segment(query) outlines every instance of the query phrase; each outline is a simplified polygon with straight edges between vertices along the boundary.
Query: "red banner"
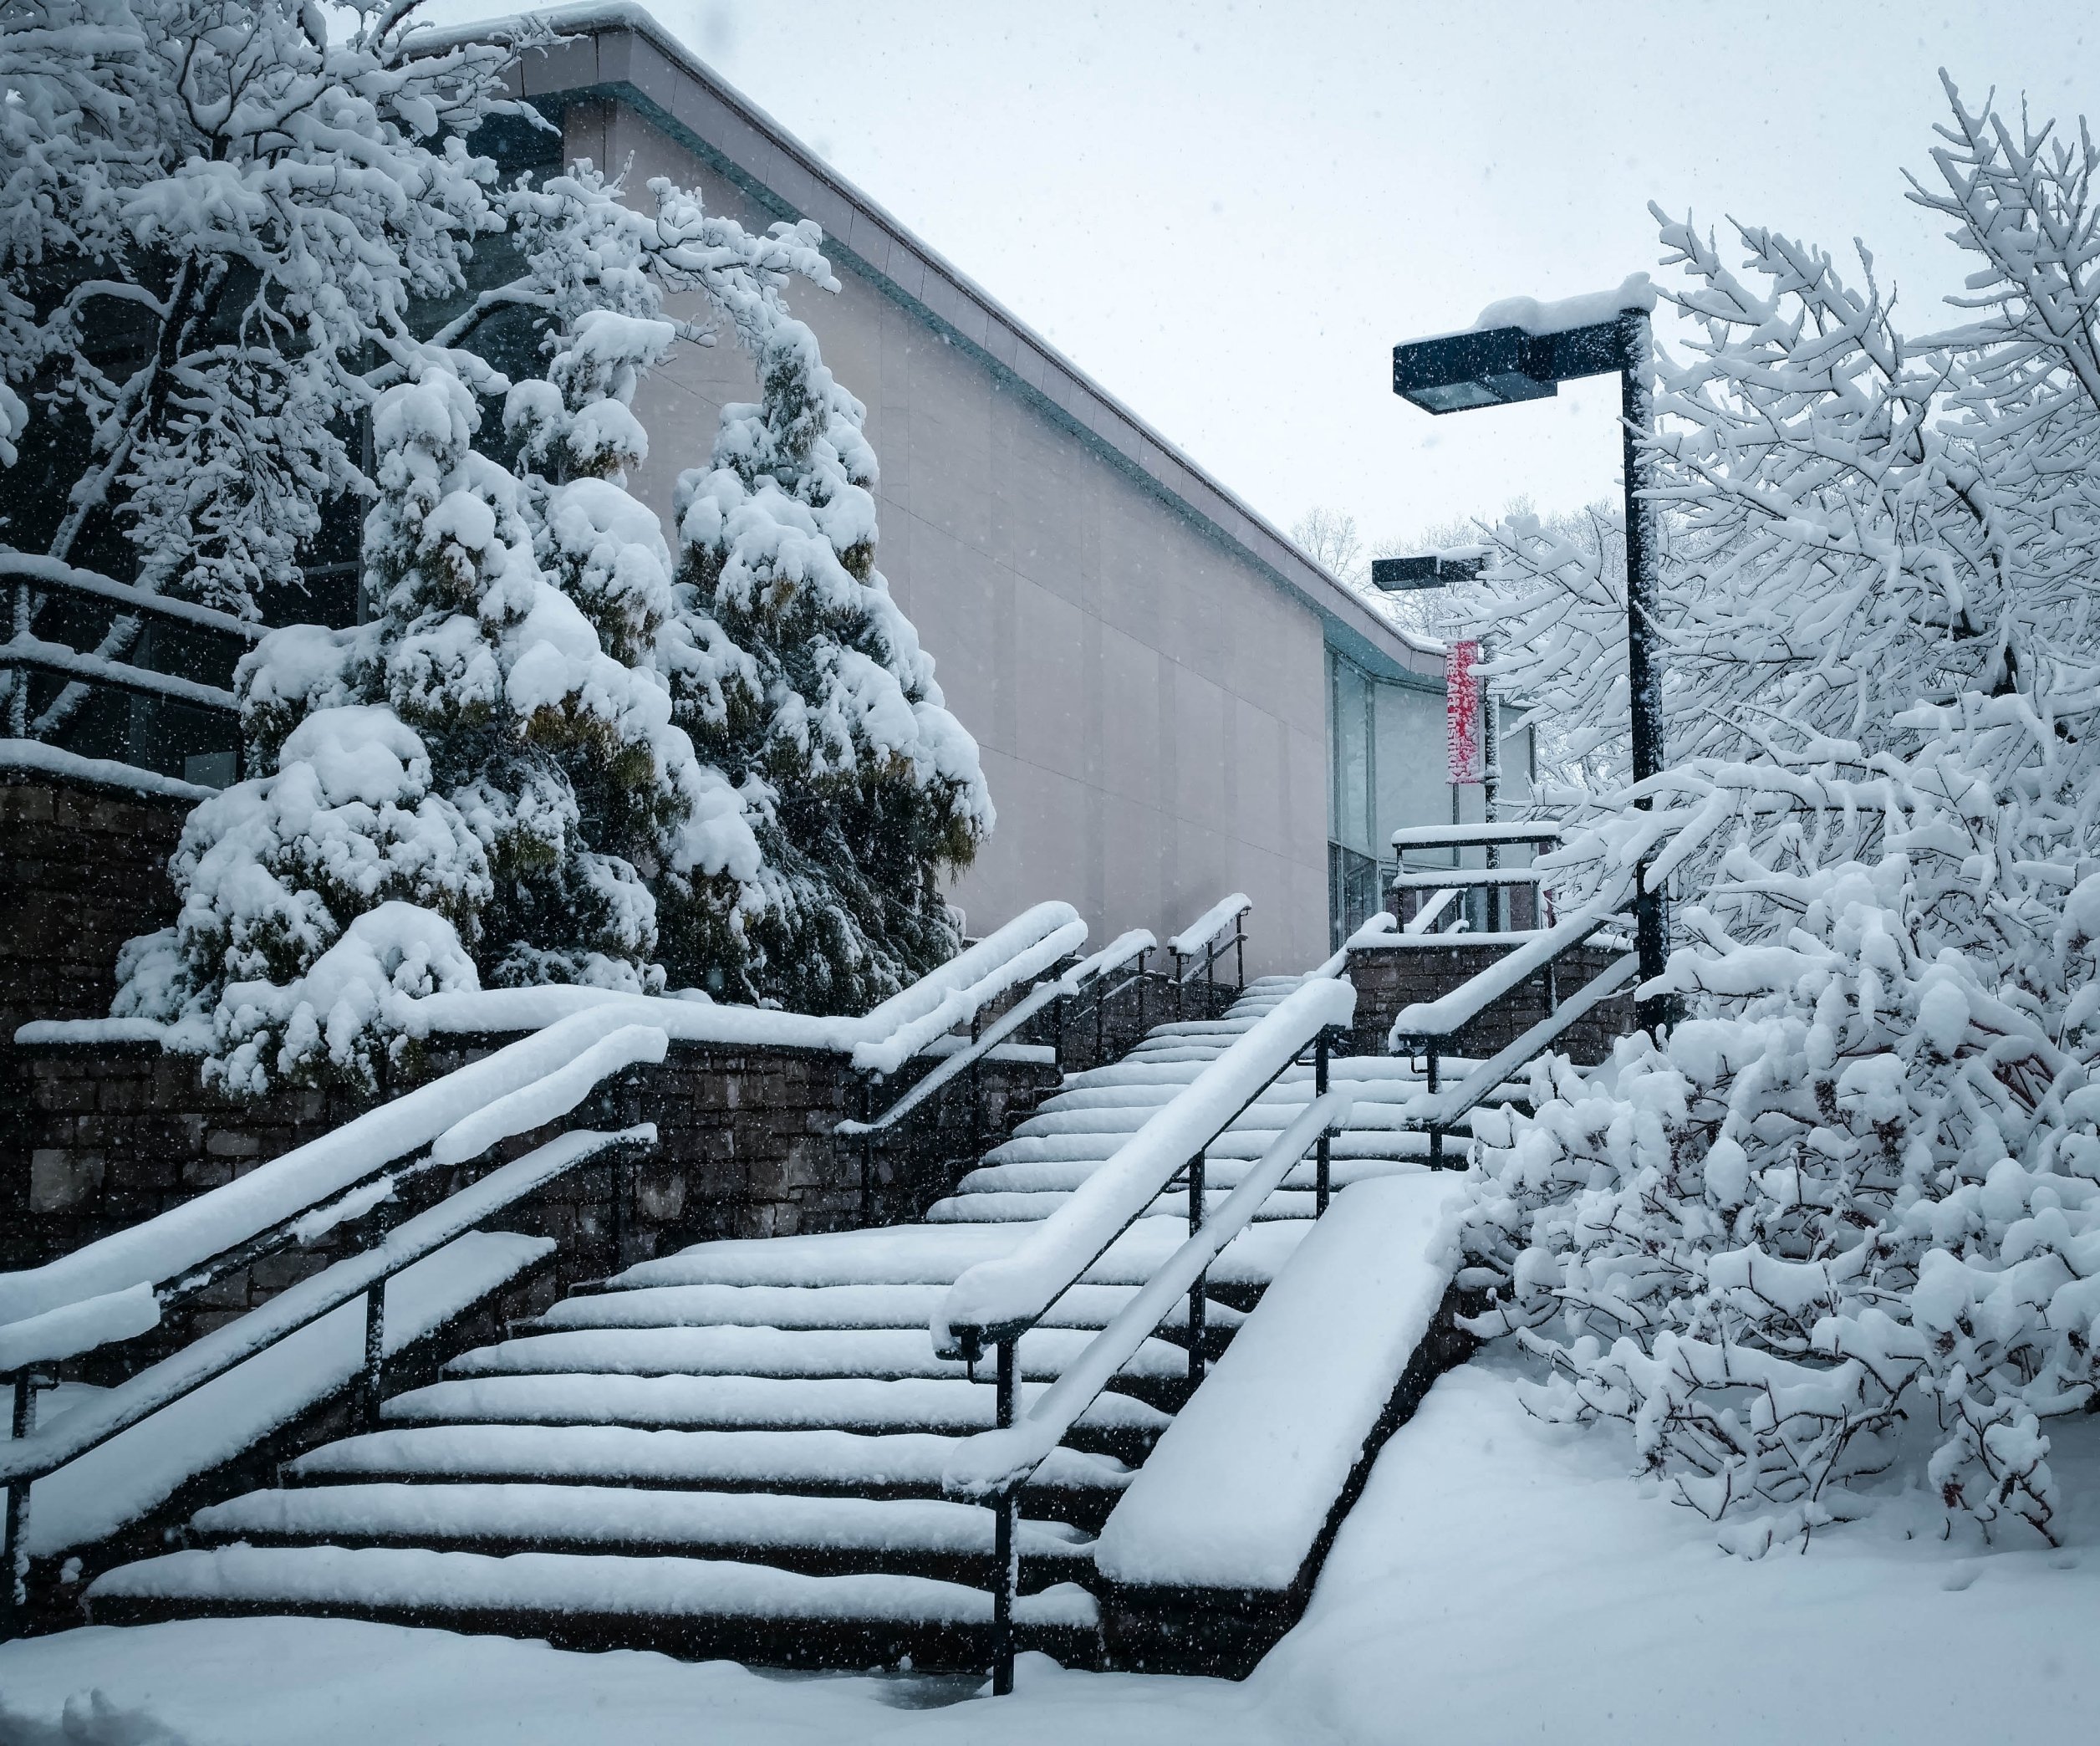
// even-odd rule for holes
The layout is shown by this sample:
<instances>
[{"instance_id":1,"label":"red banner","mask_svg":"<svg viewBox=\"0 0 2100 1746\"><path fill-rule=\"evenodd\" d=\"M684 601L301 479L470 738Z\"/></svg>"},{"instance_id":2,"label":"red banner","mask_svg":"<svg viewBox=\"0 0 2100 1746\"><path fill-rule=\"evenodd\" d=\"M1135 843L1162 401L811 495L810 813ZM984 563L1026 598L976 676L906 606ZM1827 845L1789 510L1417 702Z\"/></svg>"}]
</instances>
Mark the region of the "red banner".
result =
<instances>
[{"instance_id":1,"label":"red banner","mask_svg":"<svg viewBox=\"0 0 2100 1746\"><path fill-rule=\"evenodd\" d=\"M1481 658L1481 645L1475 640L1454 642L1448 646L1446 661L1448 780L1454 784L1481 784L1485 770L1481 706L1481 682L1474 670Z\"/></svg>"}]
</instances>

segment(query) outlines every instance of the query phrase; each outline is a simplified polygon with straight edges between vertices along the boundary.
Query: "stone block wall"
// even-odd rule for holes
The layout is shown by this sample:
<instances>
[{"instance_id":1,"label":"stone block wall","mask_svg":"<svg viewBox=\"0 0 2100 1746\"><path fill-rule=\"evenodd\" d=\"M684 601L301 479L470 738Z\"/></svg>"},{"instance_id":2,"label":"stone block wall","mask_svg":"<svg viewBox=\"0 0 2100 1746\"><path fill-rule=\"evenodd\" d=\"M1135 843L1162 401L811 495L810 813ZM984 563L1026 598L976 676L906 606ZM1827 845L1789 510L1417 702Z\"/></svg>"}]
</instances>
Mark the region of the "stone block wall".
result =
<instances>
[{"instance_id":1,"label":"stone block wall","mask_svg":"<svg viewBox=\"0 0 2100 1746\"><path fill-rule=\"evenodd\" d=\"M678 1044L661 1066L633 1070L554 1128L513 1139L487 1162L420 1177L395 1210L403 1216L451 1192L473 1176L569 1126L656 1124L660 1144L615 1189L608 1167L587 1166L495 1222L503 1227L558 1238L558 1288L699 1240L829 1230L915 1218L973 1161L973 1134L993 1144L1056 1085L1057 1069L1032 1059L988 1060L981 1070L981 1111L974 1116L967 1075L898 1139L873 1151L870 1189L864 1205L862 1148L833 1137L837 1122L861 1112L860 1080L844 1056L818 1051ZM13 1046L0 1060L0 1269L33 1266L150 1218L340 1126L359 1109L345 1093L289 1089L252 1104L235 1103L203 1087L194 1060L144 1045ZM219 1282L168 1320L157 1339L169 1348L238 1315L361 1243L347 1227L341 1243L268 1257ZM502 1044L482 1038L429 1053L428 1071L446 1072ZM933 1063L923 1059L879 1090L883 1105ZM615 1222L624 1228L618 1256L610 1243Z\"/></svg>"},{"instance_id":2,"label":"stone block wall","mask_svg":"<svg viewBox=\"0 0 2100 1746\"><path fill-rule=\"evenodd\" d=\"M166 865L190 808L189 801L94 787L0 768L0 1049L27 1019L105 1017L115 993L116 955L126 940L169 924L176 909Z\"/></svg>"},{"instance_id":3,"label":"stone block wall","mask_svg":"<svg viewBox=\"0 0 2100 1746\"><path fill-rule=\"evenodd\" d=\"M1506 943L1459 936L1456 939L1382 943L1354 948L1349 953L1348 972L1358 993L1353 1045L1359 1054L1384 1054L1390 1027L1399 1011L1411 1003L1440 998L1498 961L1510 948ZM1455 1035L1449 1052L1475 1059L1491 1055L1547 1015L1544 978L1536 976L1504 998ZM1564 1034L1557 1048L1578 1064L1591 1064L1606 1059L1613 1039L1636 1028L1630 990L1603 1002ZM1565 1000L1622 954L1613 949L1593 943L1565 956L1557 967L1557 993Z\"/></svg>"}]
</instances>

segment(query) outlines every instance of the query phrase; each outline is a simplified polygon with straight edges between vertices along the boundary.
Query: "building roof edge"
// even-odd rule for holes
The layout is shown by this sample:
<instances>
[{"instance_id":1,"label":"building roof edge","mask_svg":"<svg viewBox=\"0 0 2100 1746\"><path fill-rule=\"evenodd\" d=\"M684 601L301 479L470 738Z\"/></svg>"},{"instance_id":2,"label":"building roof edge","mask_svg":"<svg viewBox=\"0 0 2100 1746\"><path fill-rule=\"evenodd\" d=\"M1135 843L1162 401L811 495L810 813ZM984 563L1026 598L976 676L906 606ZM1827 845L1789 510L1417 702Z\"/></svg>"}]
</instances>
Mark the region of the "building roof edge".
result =
<instances>
[{"instance_id":1,"label":"building roof edge","mask_svg":"<svg viewBox=\"0 0 2100 1746\"><path fill-rule=\"evenodd\" d=\"M1125 471L1174 501L1322 615L1328 637L1360 661L1414 680L1442 682L1442 647L1391 625L1356 590L1305 555L1285 534L1114 395L1106 391L1000 302L706 64L645 8L629 0L574 0L570 3L470 23L420 30L412 39L419 48L497 38L527 26L545 26L563 38L600 37L624 30L645 40L791 161L794 170L851 211L855 221L850 237L826 224L825 248L851 255L862 270L946 327L1002 375L1012 377L1090 440L1119 457ZM930 274L982 316L982 335L940 316L899 283L895 269L900 249L916 265L922 282ZM755 166L737 166L782 206L800 213L803 207ZM878 264L857 242L860 221L884 233L885 260ZM594 89L614 91L628 82L595 77L564 88L579 97ZM1054 377L1078 406L1067 405L1044 385ZM1020 367L1022 351L1034 355L1035 371ZM729 156L721 142L710 142L716 156ZM1009 343L1002 349L991 337L994 329Z\"/></svg>"}]
</instances>

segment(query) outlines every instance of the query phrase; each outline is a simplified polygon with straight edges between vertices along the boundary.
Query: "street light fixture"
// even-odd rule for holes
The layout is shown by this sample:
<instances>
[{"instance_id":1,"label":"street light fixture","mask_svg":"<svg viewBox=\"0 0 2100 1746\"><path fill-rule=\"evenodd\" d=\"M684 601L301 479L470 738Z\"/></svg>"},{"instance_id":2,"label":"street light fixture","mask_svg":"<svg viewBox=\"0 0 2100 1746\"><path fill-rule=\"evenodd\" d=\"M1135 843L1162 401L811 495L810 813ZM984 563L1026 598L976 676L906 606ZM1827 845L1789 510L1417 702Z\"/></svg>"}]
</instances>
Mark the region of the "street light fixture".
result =
<instances>
[{"instance_id":1,"label":"street light fixture","mask_svg":"<svg viewBox=\"0 0 2100 1746\"><path fill-rule=\"evenodd\" d=\"M1436 554L1425 556L1374 559L1372 567L1372 579L1375 586L1387 592L1409 591L1447 585L1456 581L1474 579L1485 571L1486 559L1476 554Z\"/></svg>"},{"instance_id":2,"label":"street light fixture","mask_svg":"<svg viewBox=\"0 0 2100 1746\"><path fill-rule=\"evenodd\" d=\"M1397 345L1394 350L1393 389L1409 402L1436 415L1554 396L1561 381L1615 372L1621 377L1631 763L1636 784L1657 775L1663 765L1660 671L1651 645L1659 595L1654 507L1648 498L1649 462L1643 440L1653 428L1650 309L1654 298L1643 277L1629 280L1617 293L1545 306L1525 303L1496 306L1473 330ZM1663 974L1667 957L1667 912L1664 894L1647 890L1645 859L1636 874L1636 935L1642 980L1651 981ZM1668 1022L1667 1002L1653 998L1641 1003L1639 1022L1651 1030ZM1390 586L1434 585L1440 575L1419 580L1394 569ZM1490 326L1489 319L1503 314L1516 319ZM1400 564L1438 564L1433 559L1399 560Z\"/></svg>"}]
</instances>

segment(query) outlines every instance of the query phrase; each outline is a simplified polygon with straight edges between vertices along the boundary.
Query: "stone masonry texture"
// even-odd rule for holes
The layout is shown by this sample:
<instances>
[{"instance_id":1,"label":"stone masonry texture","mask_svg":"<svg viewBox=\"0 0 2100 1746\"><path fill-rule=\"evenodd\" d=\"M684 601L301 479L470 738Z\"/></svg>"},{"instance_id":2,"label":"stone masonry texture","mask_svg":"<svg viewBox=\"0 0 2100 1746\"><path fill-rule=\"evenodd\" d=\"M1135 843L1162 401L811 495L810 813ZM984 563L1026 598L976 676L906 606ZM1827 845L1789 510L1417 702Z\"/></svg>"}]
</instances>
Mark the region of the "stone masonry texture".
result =
<instances>
[{"instance_id":1,"label":"stone masonry texture","mask_svg":"<svg viewBox=\"0 0 2100 1746\"><path fill-rule=\"evenodd\" d=\"M1381 945L1351 950L1347 971L1358 992L1352 1047L1359 1054L1385 1054L1389 1032L1398 1013L1410 1003L1434 999L1454 989L1501 958L1509 948L1501 943L1418 943L1411 941L1404 945ZM1448 1053L1472 1059L1486 1058L1513 1041L1548 1013L1543 979L1536 976L1492 1006L1452 1039ZM1593 1064L1608 1056L1613 1039L1634 1029L1631 993L1622 993L1603 1002L1571 1028L1557 1046L1578 1064ZM1621 955L1607 947L1591 945L1578 948L1561 960L1557 971L1557 994L1565 1000Z\"/></svg>"}]
</instances>

